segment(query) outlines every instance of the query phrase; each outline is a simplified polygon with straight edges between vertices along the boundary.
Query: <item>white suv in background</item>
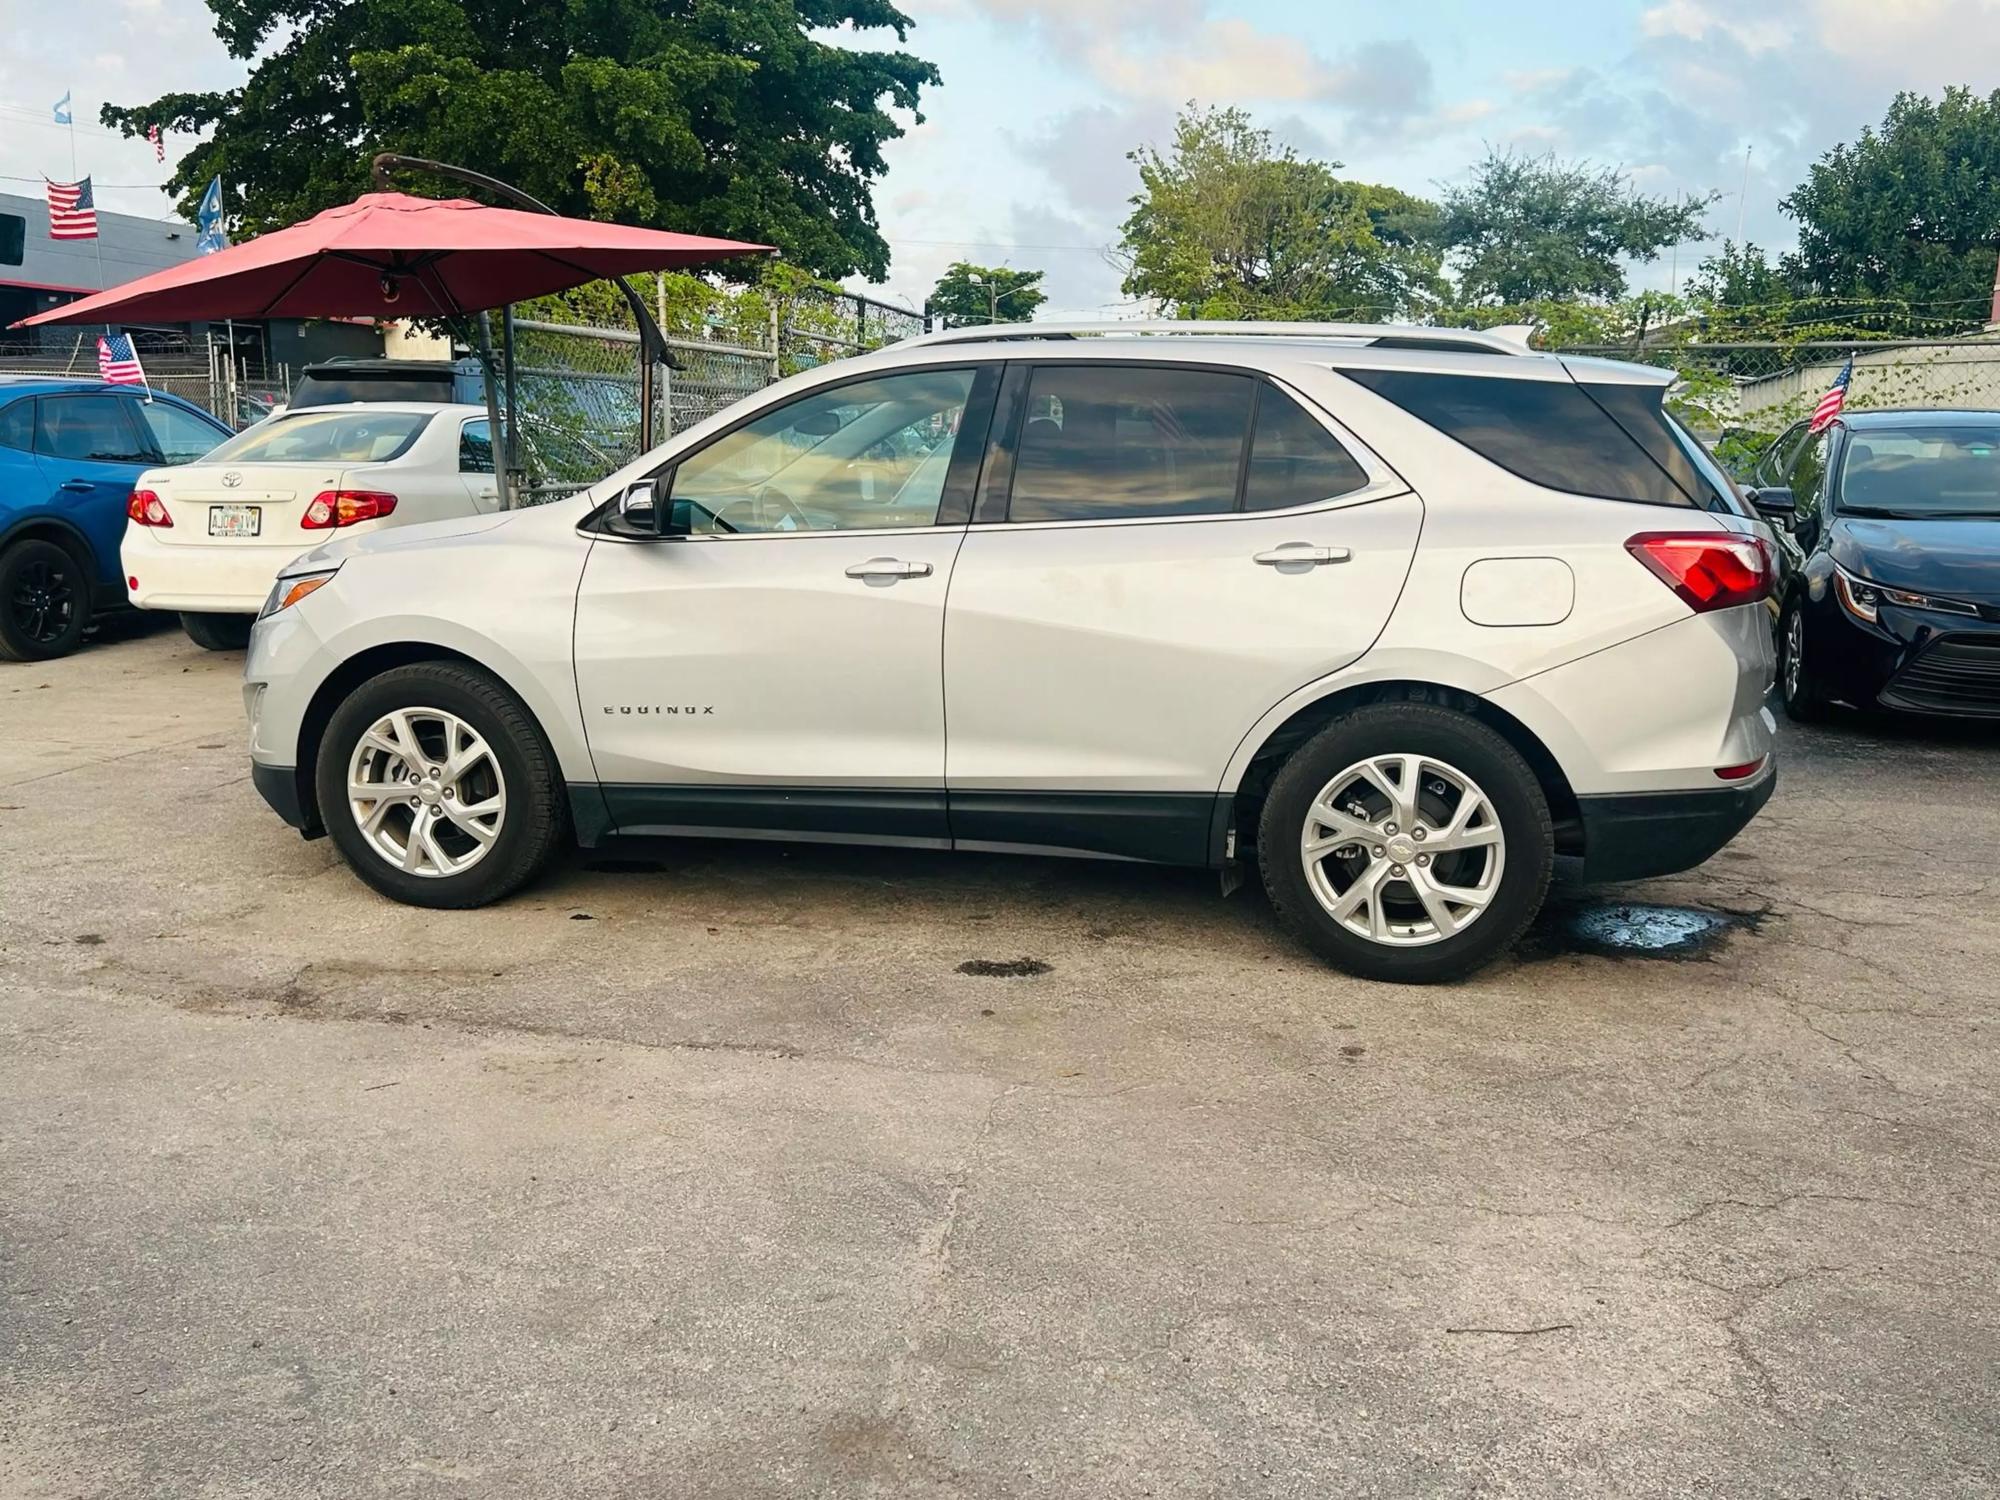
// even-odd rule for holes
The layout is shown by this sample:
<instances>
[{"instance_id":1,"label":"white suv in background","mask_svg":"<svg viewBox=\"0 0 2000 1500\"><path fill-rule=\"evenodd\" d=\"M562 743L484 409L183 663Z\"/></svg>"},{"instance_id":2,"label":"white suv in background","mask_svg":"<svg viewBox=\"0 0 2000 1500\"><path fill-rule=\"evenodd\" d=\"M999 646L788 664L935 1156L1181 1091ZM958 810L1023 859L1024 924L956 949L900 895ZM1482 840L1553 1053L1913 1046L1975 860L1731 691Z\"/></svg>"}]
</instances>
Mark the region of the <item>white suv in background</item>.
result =
<instances>
[{"instance_id":1,"label":"white suv in background","mask_svg":"<svg viewBox=\"0 0 2000 1500\"><path fill-rule=\"evenodd\" d=\"M792 378L689 430L574 500L331 543L287 566L256 628L246 669L255 785L294 827L331 834L360 877L396 899L443 908L485 904L529 881L561 844L639 835L842 840L991 852L1060 852L1234 869L1252 858L1287 925L1332 963L1367 977L1426 982L1461 975L1508 948L1539 910L1558 854L1579 857L1584 879L1628 879L1684 869L1710 856L1752 817L1773 789L1768 549L1706 453L1662 409L1665 371L1540 354L1503 335L1375 325L1031 325L938 333Z\"/></svg>"}]
</instances>

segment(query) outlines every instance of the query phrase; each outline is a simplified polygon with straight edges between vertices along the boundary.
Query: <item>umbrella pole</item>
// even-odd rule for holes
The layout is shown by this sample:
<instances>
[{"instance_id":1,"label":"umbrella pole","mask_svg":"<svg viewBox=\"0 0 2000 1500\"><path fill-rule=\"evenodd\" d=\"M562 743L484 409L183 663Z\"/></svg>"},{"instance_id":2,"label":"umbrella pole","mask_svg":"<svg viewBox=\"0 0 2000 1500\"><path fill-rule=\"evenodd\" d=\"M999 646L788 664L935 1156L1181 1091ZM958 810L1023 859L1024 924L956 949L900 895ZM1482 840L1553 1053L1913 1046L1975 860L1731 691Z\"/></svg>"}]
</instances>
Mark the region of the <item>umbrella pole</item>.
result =
<instances>
[{"instance_id":1,"label":"umbrella pole","mask_svg":"<svg viewBox=\"0 0 2000 1500\"><path fill-rule=\"evenodd\" d=\"M477 315L478 347L483 373L483 385L489 421L489 440L500 510L512 510L515 502L505 456L499 394L497 387L498 372L495 367L489 314L483 310Z\"/></svg>"}]
</instances>

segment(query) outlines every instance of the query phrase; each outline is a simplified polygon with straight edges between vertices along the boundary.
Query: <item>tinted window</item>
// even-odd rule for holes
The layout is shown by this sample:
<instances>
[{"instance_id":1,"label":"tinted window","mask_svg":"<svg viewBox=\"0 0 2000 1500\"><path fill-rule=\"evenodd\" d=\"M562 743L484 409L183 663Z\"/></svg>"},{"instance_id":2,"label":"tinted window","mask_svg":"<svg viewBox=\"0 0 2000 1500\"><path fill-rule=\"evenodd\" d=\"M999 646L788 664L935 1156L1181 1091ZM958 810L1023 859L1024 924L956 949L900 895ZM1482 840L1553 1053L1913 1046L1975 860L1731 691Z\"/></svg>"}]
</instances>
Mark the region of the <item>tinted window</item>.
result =
<instances>
[{"instance_id":1,"label":"tinted window","mask_svg":"<svg viewBox=\"0 0 2000 1500\"><path fill-rule=\"evenodd\" d=\"M1260 388L1242 506L1249 511L1282 509L1311 503L1364 487L1368 476L1338 440L1285 393L1266 384Z\"/></svg>"},{"instance_id":2,"label":"tinted window","mask_svg":"<svg viewBox=\"0 0 2000 1500\"><path fill-rule=\"evenodd\" d=\"M258 424L218 447L208 457L214 463L298 462L384 462L401 456L431 419L427 413L327 408L287 414Z\"/></svg>"},{"instance_id":3,"label":"tinted window","mask_svg":"<svg viewBox=\"0 0 2000 1500\"><path fill-rule=\"evenodd\" d=\"M489 419L479 419L463 424L459 448L459 470L464 473L494 473L492 445Z\"/></svg>"},{"instance_id":4,"label":"tinted window","mask_svg":"<svg viewBox=\"0 0 2000 1500\"><path fill-rule=\"evenodd\" d=\"M1798 424L1784 433L1775 441L1758 462L1755 472L1756 484L1774 486L1783 484L1790 460L1807 431L1805 424Z\"/></svg>"},{"instance_id":5,"label":"tinted window","mask_svg":"<svg viewBox=\"0 0 2000 1500\"><path fill-rule=\"evenodd\" d=\"M162 401L134 403L132 409L148 429L163 461L171 466L191 462L204 457L228 435L215 425L185 410Z\"/></svg>"},{"instance_id":6,"label":"tinted window","mask_svg":"<svg viewBox=\"0 0 2000 1500\"><path fill-rule=\"evenodd\" d=\"M75 461L90 460L141 464L153 461L135 428L128 419L126 409L130 403L114 396L45 397L39 401L36 451L47 456Z\"/></svg>"},{"instance_id":7,"label":"tinted window","mask_svg":"<svg viewBox=\"0 0 2000 1500\"><path fill-rule=\"evenodd\" d=\"M695 532L777 532L925 526L935 524L975 373L969 369L925 369L823 388L755 418L678 463L671 490L676 527Z\"/></svg>"},{"instance_id":8,"label":"tinted window","mask_svg":"<svg viewBox=\"0 0 2000 1500\"><path fill-rule=\"evenodd\" d=\"M1238 478L1255 387L1248 377L1191 370L1076 365L1038 367L1030 379L1008 519L1034 521L1217 513L1235 510Z\"/></svg>"},{"instance_id":9,"label":"tinted window","mask_svg":"<svg viewBox=\"0 0 2000 1500\"><path fill-rule=\"evenodd\" d=\"M25 451L32 451L35 401L30 398L18 401L0 410L0 446Z\"/></svg>"},{"instance_id":10,"label":"tinted window","mask_svg":"<svg viewBox=\"0 0 2000 1500\"><path fill-rule=\"evenodd\" d=\"M1340 373L1390 400L1495 463L1529 482L1564 491L1594 497L1687 507L1695 503L1662 466L1589 392L1572 382L1517 378L1447 375L1415 371L1347 369Z\"/></svg>"},{"instance_id":11,"label":"tinted window","mask_svg":"<svg viewBox=\"0 0 2000 1500\"><path fill-rule=\"evenodd\" d=\"M1670 415L1663 415L1667 428L1703 478L1712 497L1704 503L1709 510L1749 517L1755 514L1711 450L1692 432Z\"/></svg>"},{"instance_id":12,"label":"tinted window","mask_svg":"<svg viewBox=\"0 0 2000 1500\"><path fill-rule=\"evenodd\" d=\"M1839 486L1839 508L1851 513L1923 517L2000 516L2000 423L1974 420L1961 424L1904 428L1871 428L1850 433Z\"/></svg>"},{"instance_id":13,"label":"tinted window","mask_svg":"<svg viewBox=\"0 0 2000 1500\"><path fill-rule=\"evenodd\" d=\"M313 372L302 377L295 389L288 405L297 408L371 402L429 401L443 404L453 401L454 379L451 369L442 367L436 375L417 373L371 374L362 370L349 373Z\"/></svg>"}]
</instances>

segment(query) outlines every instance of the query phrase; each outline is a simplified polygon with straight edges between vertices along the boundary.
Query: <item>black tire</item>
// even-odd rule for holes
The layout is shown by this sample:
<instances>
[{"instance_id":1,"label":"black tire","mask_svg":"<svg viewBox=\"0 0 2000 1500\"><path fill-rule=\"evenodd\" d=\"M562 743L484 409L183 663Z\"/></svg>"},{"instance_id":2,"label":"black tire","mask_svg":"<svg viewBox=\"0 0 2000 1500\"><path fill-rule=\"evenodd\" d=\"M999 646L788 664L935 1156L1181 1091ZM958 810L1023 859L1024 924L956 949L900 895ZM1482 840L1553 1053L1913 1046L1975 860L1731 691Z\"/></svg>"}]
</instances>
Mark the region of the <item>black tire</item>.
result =
<instances>
[{"instance_id":1,"label":"black tire","mask_svg":"<svg viewBox=\"0 0 2000 1500\"><path fill-rule=\"evenodd\" d=\"M247 648L254 620L252 616L240 614L181 612L179 616L184 631L195 644L209 651L239 651Z\"/></svg>"},{"instance_id":2,"label":"black tire","mask_svg":"<svg viewBox=\"0 0 2000 1500\"><path fill-rule=\"evenodd\" d=\"M1401 983L1435 983L1466 977L1511 948L1539 912L1551 878L1554 855L1553 831L1546 797L1532 770L1504 738L1470 716L1430 704L1388 703L1361 707L1334 721L1293 753L1272 781L1258 825L1258 860L1266 891L1282 922L1305 944L1334 966L1361 977ZM1505 851L1495 891L1485 908L1455 933L1418 946L1391 946L1352 931L1334 917L1315 894L1299 846L1313 802L1335 776L1372 756L1418 754L1456 769L1483 789L1499 825Z\"/></svg>"},{"instance_id":3,"label":"black tire","mask_svg":"<svg viewBox=\"0 0 2000 1500\"><path fill-rule=\"evenodd\" d=\"M1781 613L1779 626L1777 683L1781 701L1787 716L1795 722L1816 723L1825 721L1830 715L1830 707L1812 671L1813 656L1807 640L1809 632L1801 598L1794 595Z\"/></svg>"},{"instance_id":4,"label":"black tire","mask_svg":"<svg viewBox=\"0 0 2000 1500\"><path fill-rule=\"evenodd\" d=\"M426 662L390 669L356 688L334 712L318 750L315 779L320 818L352 870L378 891L403 903L439 909L465 909L484 905L510 895L541 872L563 842L569 821L554 754L532 716L505 688L479 670L449 662ZM504 783L506 803L497 834L484 856L460 874L424 876L396 867L366 839L347 796L347 774L357 743L379 719L397 709L441 709L465 721L488 743Z\"/></svg>"},{"instance_id":5,"label":"black tire","mask_svg":"<svg viewBox=\"0 0 2000 1500\"><path fill-rule=\"evenodd\" d=\"M69 655L77 649L90 622L89 571L66 547L45 539L31 538L16 542L0 554L0 660L21 662L47 660Z\"/></svg>"}]
</instances>

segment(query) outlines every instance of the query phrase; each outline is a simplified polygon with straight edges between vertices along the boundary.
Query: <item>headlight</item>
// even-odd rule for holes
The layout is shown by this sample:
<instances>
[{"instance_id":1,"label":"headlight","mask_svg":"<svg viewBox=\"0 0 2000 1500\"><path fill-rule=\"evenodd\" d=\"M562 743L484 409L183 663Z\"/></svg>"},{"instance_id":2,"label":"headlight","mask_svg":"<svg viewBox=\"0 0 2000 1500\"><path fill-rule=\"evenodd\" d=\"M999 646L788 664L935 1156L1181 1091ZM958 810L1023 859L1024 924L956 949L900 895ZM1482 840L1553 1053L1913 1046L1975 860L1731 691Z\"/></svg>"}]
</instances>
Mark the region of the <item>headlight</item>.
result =
<instances>
[{"instance_id":1,"label":"headlight","mask_svg":"<svg viewBox=\"0 0 2000 1500\"><path fill-rule=\"evenodd\" d=\"M1872 623L1878 619L1880 606L1884 603L1905 607L1976 616L1977 606L1895 589L1871 583L1835 567L1835 590L1843 607L1856 618Z\"/></svg>"},{"instance_id":2,"label":"headlight","mask_svg":"<svg viewBox=\"0 0 2000 1500\"><path fill-rule=\"evenodd\" d=\"M258 617L266 618L295 604L331 581L337 572L338 568L308 573L279 576Z\"/></svg>"}]
</instances>

